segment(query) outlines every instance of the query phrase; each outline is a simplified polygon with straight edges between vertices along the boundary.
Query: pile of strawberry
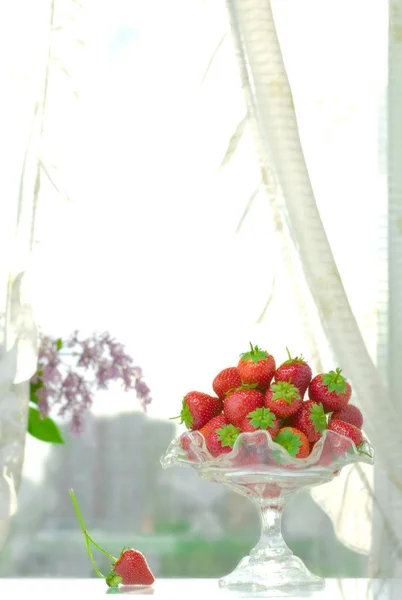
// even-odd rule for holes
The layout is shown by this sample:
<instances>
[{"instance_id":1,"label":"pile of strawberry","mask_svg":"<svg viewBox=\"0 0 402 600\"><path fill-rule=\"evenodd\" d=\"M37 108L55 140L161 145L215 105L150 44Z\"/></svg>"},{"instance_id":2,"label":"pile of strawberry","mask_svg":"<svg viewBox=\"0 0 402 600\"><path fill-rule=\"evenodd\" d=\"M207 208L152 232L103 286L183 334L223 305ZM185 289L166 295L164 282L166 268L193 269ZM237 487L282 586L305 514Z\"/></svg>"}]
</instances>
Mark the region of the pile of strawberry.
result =
<instances>
[{"instance_id":1,"label":"pile of strawberry","mask_svg":"<svg viewBox=\"0 0 402 600\"><path fill-rule=\"evenodd\" d=\"M333 453L338 456L346 452L351 446L348 440L352 440L357 448L363 443L362 431L363 418L359 409L349 403L352 388L339 369L312 377L312 370L303 357L292 358L287 350L289 358L277 368L274 357L267 352L250 344L250 350L242 354L237 366L226 368L217 374L212 384L215 396L196 391L189 392L184 398L180 419L190 431L198 430L204 437L208 451L215 457L231 451L238 436L244 432L266 430L274 441L286 449L290 456L297 458L306 458L327 428L348 439L337 438L337 443L332 446ZM308 390L308 398L304 398Z\"/></svg>"}]
</instances>

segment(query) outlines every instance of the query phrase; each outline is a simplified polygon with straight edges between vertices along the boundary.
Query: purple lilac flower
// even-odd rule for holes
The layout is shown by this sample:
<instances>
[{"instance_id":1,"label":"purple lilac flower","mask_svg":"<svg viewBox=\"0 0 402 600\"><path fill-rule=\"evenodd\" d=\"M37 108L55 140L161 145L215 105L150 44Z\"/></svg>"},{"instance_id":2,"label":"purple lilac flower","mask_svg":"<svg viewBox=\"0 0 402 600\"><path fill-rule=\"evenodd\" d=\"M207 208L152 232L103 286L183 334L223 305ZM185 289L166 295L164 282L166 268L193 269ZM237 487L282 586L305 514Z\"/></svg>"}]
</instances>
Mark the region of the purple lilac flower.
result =
<instances>
[{"instance_id":1,"label":"purple lilac flower","mask_svg":"<svg viewBox=\"0 0 402 600\"><path fill-rule=\"evenodd\" d=\"M83 431L83 415L92 406L95 390L106 389L111 381L120 381L126 391L135 390L138 399L145 410L148 404L152 401L149 388L143 380L142 368L133 365L133 359L125 351L124 346L111 337L110 333L95 334L85 339L79 338L79 332L75 331L65 342L46 336L42 336L38 360L38 370L31 380L32 384L43 383L43 386L36 390L38 406L43 415L48 415L52 409L58 410L58 414L69 420L69 428L76 436Z\"/></svg>"}]
</instances>

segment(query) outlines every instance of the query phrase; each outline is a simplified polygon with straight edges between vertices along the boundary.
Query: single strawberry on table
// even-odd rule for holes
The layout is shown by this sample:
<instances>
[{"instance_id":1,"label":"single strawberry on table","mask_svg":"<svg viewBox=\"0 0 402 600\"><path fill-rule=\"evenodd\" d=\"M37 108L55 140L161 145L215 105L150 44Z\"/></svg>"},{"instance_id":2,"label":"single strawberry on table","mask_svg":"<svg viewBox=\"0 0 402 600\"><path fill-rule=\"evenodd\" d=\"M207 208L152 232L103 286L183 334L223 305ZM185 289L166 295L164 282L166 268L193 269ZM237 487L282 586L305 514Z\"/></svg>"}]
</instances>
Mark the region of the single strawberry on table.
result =
<instances>
[{"instance_id":1,"label":"single strawberry on table","mask_svg":"<svg viewBox=\"0 0 402 600\"><path fill-rule=\"evenodd\" d=\"M309 395L310 399L323 405L325 412L337 411L345 407L348 403L350 399L352 389L345 377L341 375L341 370L337 368L336 371L331 371L328 373L319 374L313 378L309 386Z\"/></svg>"},{"instance_id":2,"label":"single strawberry on table","mask_svg":"<svg viewBox=\"0 0 402 600\"><path fill-rule=\"evenodd\" d=\"M352 446L349 440L353 441L353 442L357 448L362 443L363 439L361 430L349 423L333 419L329 422L328 429L348 439L343 439L333 436L330 437L330 442L334 453L340 456L352 448Z\"/></svg>"},{"instance_id":3,"label":"single strawberry on table","mask_svg":"<svg viewBox=\"0 0 402 600\"><path fill-rule=\"evenodd\" d=\"M285 418L294 415L301 407L303 402L298 389L293 384L286 382L279 382L271 385L271 387L266 391L265 398L265 407L269 409L279 418Z\"/></svg>"},{"instance_id":4,"label":"single strawberry on table","mask_svg":"<svg viewBox=\"0 0 402 600\"><path fill-rule=\"evenodd\" d=\"M243 384L242 386L236 389L226 396L223 405L224 414L227 421L236 427L240 427L243 420L249 413L259 408L264 406L264 395L259 391L253 387Z\"/></svg>"},{"instance_id":5,"label":"single strawberry on table","mask_svg":"<svg viewBox=\"0 0 402 600\"><path fill-rule=\"evenodd\" d=\"M221 400L225 399L227 393L232 389L240 387L242 383L237 367L230 367L220 371L213 381L212 386L215 393Z\"/></svg>"},{"instance_id":6,"label":"single strawberry on table","mask_svg":"<svg viewBox=\"0 0 402 600\"><path fill-rule=\"evenodd\" d=\"M185 424L188 430L198 430L208 423L210 419L222 412L222 401L217 397L213 397L204 393L196 391L191 391L184 396L180 416L175 418L181 418L180 422Z\"/></svg>"},{"instance_id":7,"label":"single strawberry on table","mask_svg":"<svg viewBox=\"0 0 402 600\"><path fill-rule=\"evenodd\" d=\"M242 353L237 368L242 382L248 384L257 384L258 388L263 392L268 388L274 375L276 367L274 357L267 352L261 349L257 346L253 346L250 342L250 351Z\"/></svg>"},{"instance_id":8,"label":"single strawberry on table","mask_svg":"<svg viewBox=\"0 0 402 600\"><path fill-rule=\"evenodd\" d=\"M360 429L362 428L363 424L363 417L361 412L355 405L349 404L342 409L333 413L332 414L330 420L339 420L353 425Z\"/></svg>"},{"instance_id":9,"label":"single strawberry on table","mask_svg":"<svg viewBox=\"0 0 402 600\"><path fill-rule=\"evenodd\" d=\"M292 383L299 391L301 398L303 398L312 378L312 371L310 367L304 359L303 356L292 358L287 347L288 359L279 366L275 372L274 378L276 383L282 381Z\"/></svg>"},{"instance_id":10,"label":"single strawberry on table","mask_svg":"<svg viewBox=\"0 0 402 600\"><path fill-rule=\"evenodd\" d=\"M274 441L279 444L287 450L290 456L297 458L306 458L310 453L310 445L306 436L303 432L292 427L285 427L280 429Z\"/></svg>"},{"instance_id":11,"label":"single strawberry on table","mask_svg":"<svg viewBox=\"0 0 402 600\"><path fill-rule=\"evenodd\" d=\"M111 574L106 579L107 582L116 584L133 585L152 585L155 579L150 570L147 561L142 553L133 549L124 549L115 563Z\"/></svg>"},{"instance_id":12,"label":"single strawberry on table","mask_svg":"<svg viewBox=\"0 0 402 600\"><path fill-rule=\"evenodd\" d=\"M318 441L321 438L322 434L327 427L327 422L323 407L321 403L317 403L311 400L303 402L301 407L297 413L291 418L292 427L293 426L303 432L311 443Z\"/></svg>"},{"instance_id":13,"label":"single strawberry on table","mask_svg":"<svg viewBox=\"0 0 402 600\"><path fill-rule=\"evenodd\" d=\"M84 536L89 558L96 573L101 577L105 579L108 587L117 587L121 584L128 585L150 586L154 583L155 579L144 556L140 551L133 549L127 549L123 548L119 557L115 558L95 542L89 534L84 523L74 492L71 489L69 493ZM112 561L111 572L106 576L101 573L95 564L92 553L91 546L92 545L108 557Z\"/></svg>"}]
</instances>

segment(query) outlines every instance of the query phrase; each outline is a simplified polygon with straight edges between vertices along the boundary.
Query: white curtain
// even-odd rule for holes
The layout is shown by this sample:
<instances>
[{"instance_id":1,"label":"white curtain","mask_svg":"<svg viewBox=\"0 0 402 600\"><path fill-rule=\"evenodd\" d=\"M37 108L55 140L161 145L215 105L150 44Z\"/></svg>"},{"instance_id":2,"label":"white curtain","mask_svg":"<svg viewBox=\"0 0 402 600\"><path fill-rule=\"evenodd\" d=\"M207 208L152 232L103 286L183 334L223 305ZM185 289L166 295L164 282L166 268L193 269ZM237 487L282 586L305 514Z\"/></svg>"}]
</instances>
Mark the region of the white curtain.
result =
<instances>
[{"instance_id":1,"label":"white curtain","mask_svg":"<svg viewBox=\"0 0 402 600\"><path fill-rule=\"evenodd\" d=\"M394 0L390 13L389 136L375 129L386 100L373 97L386 81L386 44L388 17L385 2L368 3L364 0L244 0L212 0L142 3L116 2L111 12L107 3L84 2L92 29L77 1L64 0L35 3L19 0L0 9L0 52L11 60L1 62L1 192L0 251L10 262L0 261L4 320L0 368L0 548L15 505L25 439L28 380L34 368L36 333L29 305L27 273L34 241L43 241L36 250L35 289L45 328L59 335L76 327L109 328L130 345L144 368L155 398L149 413L158 418L171 416L184 391L196 386L207 391L216 368L229 366L250 338L279 356L287 344L294 353L303 352L317 371L339 365L354 386L354 399L365 414L365 432L377 450L377 466L343 472L341 478L314 490L314 498L331 515L338 537L351 548L370 555L373 576L401 576L400 546L402 539L402 418L397 372L401 362L400 241L400 126L399 110L402 62L400 36L402 0ZM111 18L135 4L131 28L144 19L144 29L113 78L104 38ZM366 141L380 135L388 145L388 159L378 167L374 153L360 154ZM46 128L33 127L36 101L46 99ZM52 62L50 96L44 89L50 43L57 59ZM173 378L167 355L182 357L181 380ZM38 156L42 161L40 207L35 206ZM92 63L84 69L82 37L89 42ZM216 167L236 124L223 168L215 178ZM200 90L202 71L217 46ZM35 234L35 209L41 218ZM338 121L329 129L330 114ZM76 104L76 86L83 90Z\"/></svg>"},{"instance_id":2,"label":"white curtain","mask_svg":"<svg viewBox=\"0 0 402 600\"><path fill-rule=\"evenodd\" d=\"M0 550L5 541L11 518L17 509L17 498L24 457L29 396L29 381L36 368L37 336L30 301L28 276L35 231L36 198L36 169L38 153L38 138L35 123L35 102L43 80L40 76L44 46L42 26L47 7L29 7L34 13L25 13L25 18L21 19L21 10L28 8L19 1L12 5L0 8L0 54L11 59L1 61L0 76L0 95L1 99L0 122L0 159L2 165L0 179L1 212L0 225L0 251L1 255L0 280L0 302L1 324L0 349Z\"/></svg>"},{"instance_id":3,"label":"white curtain","mask_svg":"<svg viewBox=\"0 0 402 600\"><path fill-rule=\"evenodd\" d=\"M348 299L316 201L302 147L292 92L284 63L274 10L279 5L268 0L228 0L227 8L247 105L248 118L252 126L262 169L268 174L266 188L273 211L277 213L285 251L293 257L286 275L291 278L304 276L308 291L300 281L299 294L303 293L305 301L298 306L302 320L306 311L318 311L320 322L336 361L349 376L355 392L354 402L361 406L365 416L365 432L377 451L377 469L380 474L381 490L374 489L372 469L355 469L329 485L315 490L313 496L331 514L339 538L353 548L371 554L372 573L391 576L401 575L400 547L402 540L402 523L400 517L402 506L402 405L395 386L398 372L398 359L401 355L400 340L391 344L387 378L382 378L371 356ZM364 227L364 212L356 215L352 207L344 214L339 234L352 255L356 250L359 233ZM394 311L390 315L390 340L395 339L391 332L400 330L402 306L396 293L391 302ZM393 168L400 179L400 138L393 134ZM390 211L400 211L400 187L393 183L389 200ZM389 276L398 278L400 250L390 247L393 267ZM313 357L321 356L318 344L314 348L316 325L312 316L308 346L314 347ZM374 499L376 530L382 532L381 541L371 534L371 503ZM347 21L349 3L338 1L336 9L341 16L340 22ZM335 162L332 166L333 178L343 178ZM296 7L294 3L284 2L284 10L291 11ZM390 103L390 130L396 115ZM315 19L315 27L321 28L319 9ZM304 3L306 8L318 8L318 3ZM362 5L361 26L364 27L364 9ZM325 45L322 50L316 47L316 52L327 52ZM341 45L342 30L340 26L338 33ZM393 506L388 505L391 493ZM393 77L401 76L400 69ZM357 34L356 44L361 44ZM371 547L373 539L377 542Z\"/></svg>"}]
</instances>

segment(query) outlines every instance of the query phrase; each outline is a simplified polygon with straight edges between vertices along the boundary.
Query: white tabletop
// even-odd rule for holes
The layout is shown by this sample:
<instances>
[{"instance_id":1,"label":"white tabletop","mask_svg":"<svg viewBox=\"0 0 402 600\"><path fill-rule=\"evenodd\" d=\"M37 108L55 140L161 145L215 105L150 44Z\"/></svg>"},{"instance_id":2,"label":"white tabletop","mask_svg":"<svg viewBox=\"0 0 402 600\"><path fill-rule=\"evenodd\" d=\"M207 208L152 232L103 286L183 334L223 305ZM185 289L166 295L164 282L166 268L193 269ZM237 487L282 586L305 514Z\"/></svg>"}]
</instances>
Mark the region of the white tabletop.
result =
<instances>
[{"instance_id":1,"label":"white tabletop","mask_svg":"<svg viewBox=\"0 0 402 600\"><path fill-rule=\"evenodd\" d=\"M218 586L218 580L212 579L165 579L157 580L151 588L120 587L116 590L110 590L102 579L0 579L0 596L1 600L52 600L71 600L104 598L106 600L106 596L120 594L147 597L151 595L161 600L192 600L196 598L210 600L217 598L224 599L230 597L236 598L240 596L230 592L221 591ZM325 589L308 596L313 600L402 600L402 580L336 579L328 579L326 583ZM286 598L291 600L307 597L298 595L291 595ZM249 594L241 597L257 597Z\"/></svg>"}]
</instances>

